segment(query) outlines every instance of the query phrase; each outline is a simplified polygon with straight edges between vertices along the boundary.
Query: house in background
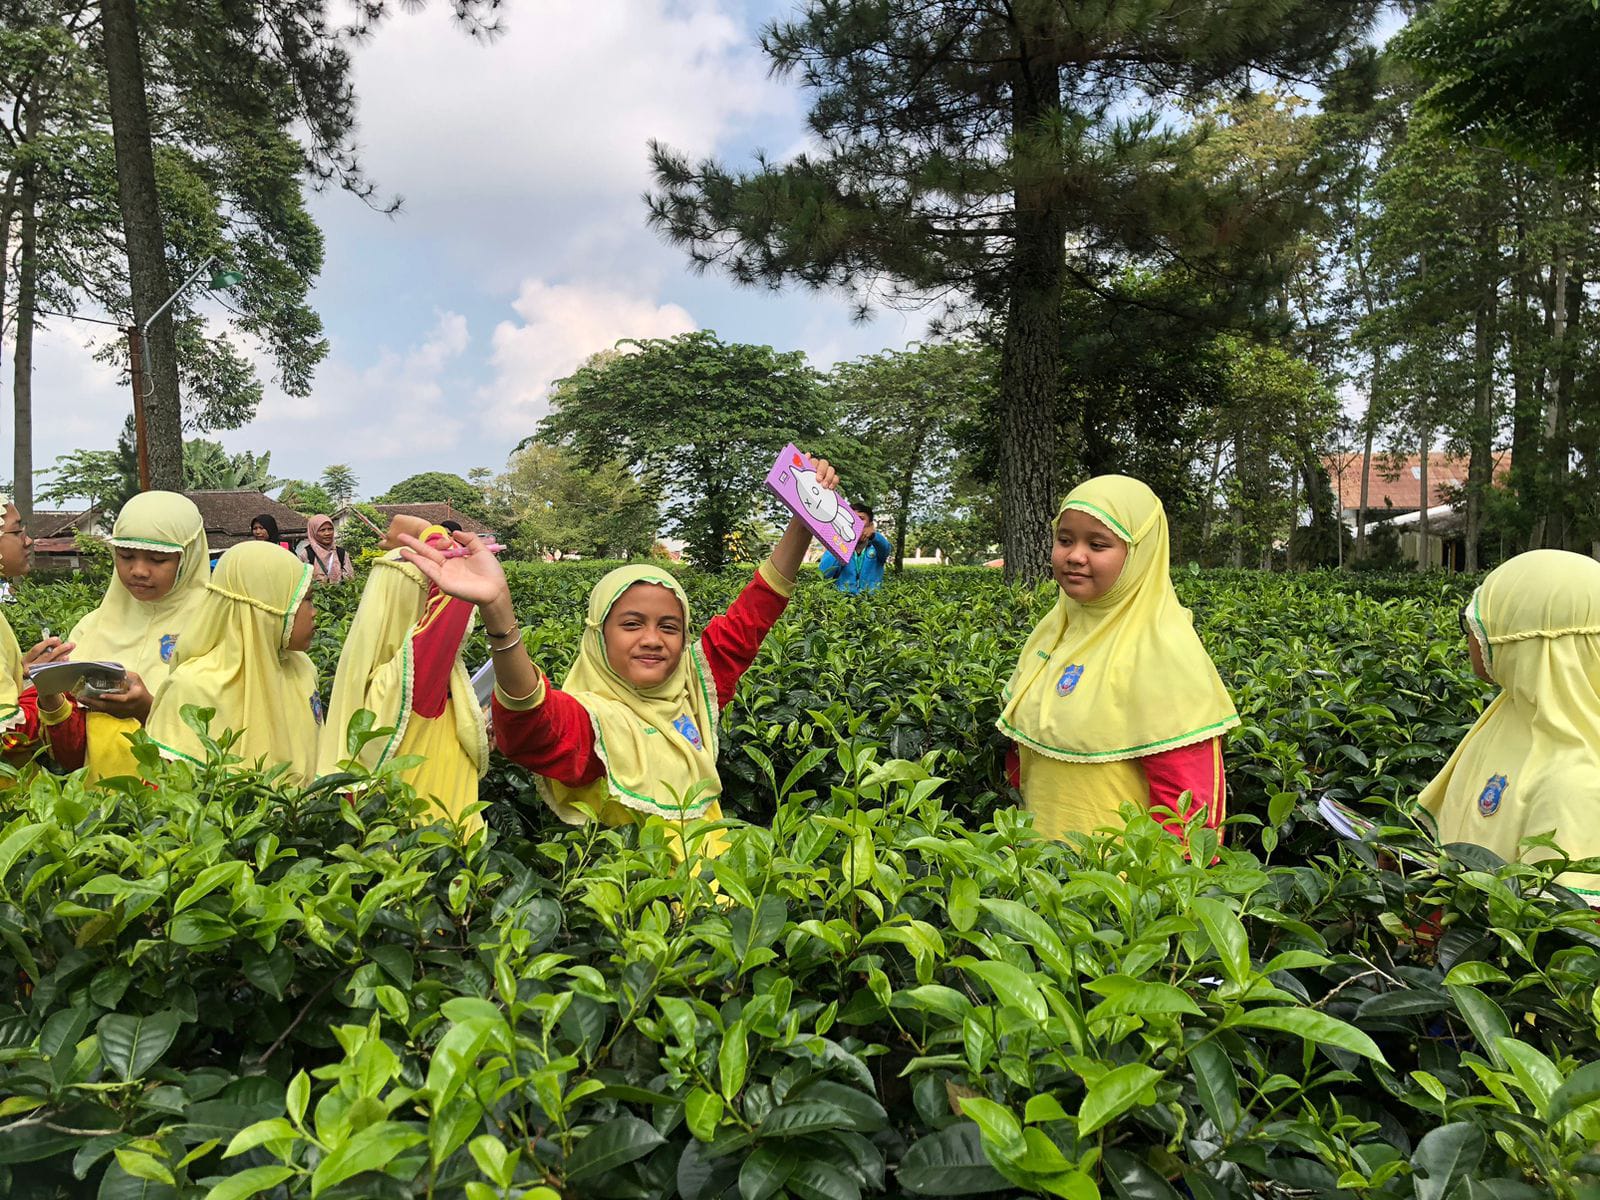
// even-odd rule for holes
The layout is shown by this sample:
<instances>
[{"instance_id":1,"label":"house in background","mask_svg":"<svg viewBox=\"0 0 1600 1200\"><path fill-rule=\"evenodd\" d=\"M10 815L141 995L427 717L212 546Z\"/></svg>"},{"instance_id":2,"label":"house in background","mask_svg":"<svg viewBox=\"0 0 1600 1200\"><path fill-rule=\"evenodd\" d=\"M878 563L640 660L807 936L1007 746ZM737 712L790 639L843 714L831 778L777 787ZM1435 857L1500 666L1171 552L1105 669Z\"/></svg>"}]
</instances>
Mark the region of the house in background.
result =
<instances>
[{"instance_id":1,"label":"house in background","mask_svg":"<svg viewBox=\"0 0 1600 1200\"><path fill-rule=\"evenodd\" d=\"M1452 570L1465 569L1465 509L1460 505L1467 483L1469 458L1437 452L1428 456L1426 498L1423 494L1421 456L1405 457L1375 454L1370 462L1365 520L1369 537L1376 526L1387 522L1399 533L1402 553L1406 559ZM1329 457L1324 460L1344 525L1354 533L1363 514L1360 509L1362 462L1359 455L1344 463ZM1494 484L1502 486L1510 470L1511 457L1509 450L1496 453L1491 474ZM1424 509L1428 520L1427 546L1423 547L1420 530Z\"/></svg>"},{"instance_id":2,"label":"house in background","mask_svg":"<svg viewBox=\"0 0 1600 1200\"><path fill-rule=\"evenodd\" d=\"M306 539L307 519L287 506L257 490L192 490L184 493L199 509L203 518L210 551L214 554L251 538L250 527L255 517L264 514L272 516L278 525L281 539L295 549Z\"/></svg>"},{"instance_id":3,"label":"house in background","mask_svg":"<svg viewBox=\"0 0 1600 1200\"><path fill-rule=\"evenodd\" d=\"M70 573L82 570L85 564L79 552L77 534L104 538L108 533L108 522L105 514L97 507L77 512L35 509L28 523L28 529L33 539L33 569L44 573Z\"/></svg>"}]
</instances>

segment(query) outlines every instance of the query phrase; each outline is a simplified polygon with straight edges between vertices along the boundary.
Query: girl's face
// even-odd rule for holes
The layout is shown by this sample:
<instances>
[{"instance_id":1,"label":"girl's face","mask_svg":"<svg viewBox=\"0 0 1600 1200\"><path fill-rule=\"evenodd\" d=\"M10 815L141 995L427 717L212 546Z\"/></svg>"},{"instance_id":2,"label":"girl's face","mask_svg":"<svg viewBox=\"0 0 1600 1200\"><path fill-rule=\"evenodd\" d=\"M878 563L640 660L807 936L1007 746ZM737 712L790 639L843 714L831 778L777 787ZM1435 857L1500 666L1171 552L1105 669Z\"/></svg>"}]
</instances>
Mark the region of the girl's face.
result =
<instances>
[{"instance_id":1,"label":"girl's face","mask_svg":"<svg viewBox=\"0 0 1600 1200\"><path fill-rule=\"evenodd\" d=\"M1079 510L1067 509L1059 518L1052 556L1052 573L1058 585L1068 597L1080 603L1088 603L1101 597L1113 587L1119 577L1128 557L1128 545L1099 520Z\"/></svg>"},{"instance_id":2,"label":"girl's face","mask_svg":"<svg viewBox=\"0 0 1600 1200\"><path fill-rule=\"evenodd\" d=\"M671 676L683 654L685 643L685 623L682 608L675 594L667 588L656 584L637 583L626 590L612 606L601 629L608 662L613 671L635 688L644 689L659 685Z\"/></svg>"},{"instance_id":3,"label":"girl's face","mask_svg":"<svg viewBox=\"0 0 1600 1200\"><path fill-rule=\"evenodd\" d=\"M291 651L306 651L311 643L315 626L315 610L309 596L302 600L296 611L287 648Z\"/></svg>"},{"instance_id":4,"label":"girl's face","mask_svg":"<svg viewBox=\"0 0 1600 1200\"><path fill-rule=\"evenodd\" d=\"M34 542L28 534L17 510L13 504L7 503L4 510L4 520L0 530L0 573L9 578L25 576L31 568L31 549Z\"/></svg>"},{"instance_id":5,"label":"girl's face","mask_svg":"<svg viewBox=\"0 0 1600 1200\"><path fill-rule=\"evenodd\" d=\"M315 539L319 545L325 549L332 547L334 540L334 527L331 521L319 524L314 532Z\"/></svg>"},{"instance_id":6,"label":"girl's face","mask_svg":"<svg viewBox=\"0 0 1600 1200\"><path fill-rule=\"evenodd\" d=\"M115 548L115 562L118 579L134 598L144 602L159 601L170 593L175 584L181 561L181 554L174 552L157 552L120 546Z\"/></svg>"},{"instance_id":7,"label":"girl's face","mask_svg":"<svg viewBox=\"0 0 1600 1200\"><path fill-rule=\"evenodd\" d=\"M251 527L251 536L256 540L267 540L269 536L268 530L264 526L259 523L253 523Z\"/></svg>"}]
</instances>

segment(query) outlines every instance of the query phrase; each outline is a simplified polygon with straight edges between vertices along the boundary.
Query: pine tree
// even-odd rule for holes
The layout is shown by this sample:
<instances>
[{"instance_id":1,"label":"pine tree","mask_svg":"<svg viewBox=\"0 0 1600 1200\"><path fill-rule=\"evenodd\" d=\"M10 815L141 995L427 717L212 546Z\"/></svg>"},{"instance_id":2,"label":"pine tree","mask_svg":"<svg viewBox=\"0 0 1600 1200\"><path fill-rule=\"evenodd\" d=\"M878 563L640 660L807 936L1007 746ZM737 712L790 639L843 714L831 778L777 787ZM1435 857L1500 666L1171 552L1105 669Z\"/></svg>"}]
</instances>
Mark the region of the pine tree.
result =
<instances>
[{"instance_id":1,"label":"pine tree","mask_svg":"<svg viewBox=\"0 0 1600 1200\"><path fill-rule=\"evenodd\" d=\"M1057 433L1051 416L1060 363L1062 297L1066 283L1098 284L1130 258L1228 260L1251 235L1237 185L1212 190L1187 169L1195 135L1181 123L1162 119L1165 106L1245 83L1253 72L1307 76L1335 61L1379 6L1372 0L1270 0L1244 5L1207 5L1178 0L1114 0L1094 6L1032 0L994 7L930 0L808 0L796 19L771 26L762 43L778 72L795 76L812 95L810 125L820 150L734 174L715 162L694 163L658 144L652 150L657 189L649 199L652 223L703 267L719 266L741 282L777 286L786 280L851 289L864 312L875 302L972 301L1004 320L996 412L1007 571L1036 578L1047 570L1046 526L1057 496Z\"/></svg>"}]
</instances>

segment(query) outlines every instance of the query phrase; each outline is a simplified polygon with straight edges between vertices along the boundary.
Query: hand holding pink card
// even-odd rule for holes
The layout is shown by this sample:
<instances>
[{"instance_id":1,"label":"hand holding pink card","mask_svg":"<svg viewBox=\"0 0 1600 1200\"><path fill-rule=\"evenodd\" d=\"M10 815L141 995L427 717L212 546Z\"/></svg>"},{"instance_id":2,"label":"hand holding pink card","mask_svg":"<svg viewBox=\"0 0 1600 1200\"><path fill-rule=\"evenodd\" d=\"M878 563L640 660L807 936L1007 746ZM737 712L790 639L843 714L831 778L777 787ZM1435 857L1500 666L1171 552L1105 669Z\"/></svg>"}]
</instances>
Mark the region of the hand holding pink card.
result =
<instances>
[{"instance_id":1,"label":"hand holding pink card","mask_svg":"<svg viewBox=\"0 0 1600 1200\"><path fill-rule=\"evenodd\" d=\"M812 459L791 443L780 452L765 481L768 488L804 522L825 548L841 559L849 559L859 541L864 524L861 518L837 492L823 487L818 483Z\"/></svg>"}]
</instances>

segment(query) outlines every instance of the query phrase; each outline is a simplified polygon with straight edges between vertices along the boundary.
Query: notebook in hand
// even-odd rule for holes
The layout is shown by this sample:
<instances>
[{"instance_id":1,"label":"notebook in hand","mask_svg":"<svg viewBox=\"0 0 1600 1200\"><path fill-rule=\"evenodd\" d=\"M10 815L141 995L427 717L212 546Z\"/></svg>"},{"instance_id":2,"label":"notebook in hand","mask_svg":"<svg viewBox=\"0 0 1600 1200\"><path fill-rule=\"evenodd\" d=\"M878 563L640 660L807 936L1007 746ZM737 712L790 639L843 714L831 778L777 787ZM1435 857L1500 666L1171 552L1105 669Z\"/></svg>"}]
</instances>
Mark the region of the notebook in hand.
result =
<instances>
[{"instance_id":1,"label":"notebook in hand","mask_svg":"<svg viewBox=\"0 0 1600 1200\"><path fill-rule=\"evenodd\" d=\"M69 692L81 695L94 696L122 691L126 685L127 679L125 668L120 663L99 661L69 661L31 665L27 670L28 677L41 693L54 694Z\"/></svg>"}]
</instances>

